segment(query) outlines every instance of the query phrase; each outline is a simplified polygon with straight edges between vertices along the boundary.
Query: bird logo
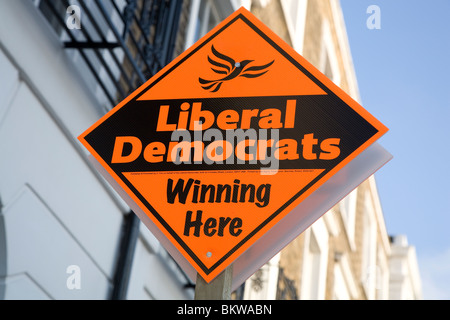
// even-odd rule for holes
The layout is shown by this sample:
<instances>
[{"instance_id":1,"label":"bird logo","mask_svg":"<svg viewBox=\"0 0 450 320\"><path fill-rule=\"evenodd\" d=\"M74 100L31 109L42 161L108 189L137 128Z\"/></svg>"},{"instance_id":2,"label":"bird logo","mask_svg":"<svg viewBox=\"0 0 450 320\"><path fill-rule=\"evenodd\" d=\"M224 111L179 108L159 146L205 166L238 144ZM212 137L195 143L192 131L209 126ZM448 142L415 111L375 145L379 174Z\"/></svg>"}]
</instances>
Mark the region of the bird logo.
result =
<instances>
[{"instance_id":1,"label":"bird logo","mask_svg":"<svg viewBox=\"0 0 450 320\"><path fill-rule=\"evenodd\" d=\"M267 70L274 62L274 60L264 65L256 65L252 66L251 64L255 60L245 60L238 62L226 55L221 53L215 49L214 44L211 47L212 54L214 55L215 59L208 56L208 62L212 65L211 70L218 74L225 75L221 78L216 80L207 80L199 77L199 82L204 90L208 90L212 92L217 92L221 87L224 82L229 81L238 77L255 78L260 77L269 71Z\"/></svg>"}]
</instances>

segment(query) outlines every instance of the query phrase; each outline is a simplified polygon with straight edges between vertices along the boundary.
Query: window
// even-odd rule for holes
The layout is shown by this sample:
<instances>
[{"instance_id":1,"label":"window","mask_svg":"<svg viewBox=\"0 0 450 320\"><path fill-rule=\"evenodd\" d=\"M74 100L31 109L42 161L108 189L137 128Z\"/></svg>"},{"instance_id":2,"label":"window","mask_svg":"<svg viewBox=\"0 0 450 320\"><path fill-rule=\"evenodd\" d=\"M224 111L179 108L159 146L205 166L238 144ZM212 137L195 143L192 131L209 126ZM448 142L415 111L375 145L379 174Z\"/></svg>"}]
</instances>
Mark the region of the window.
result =
<instances>
[{"instance_id":1,"label":"window","mask_svg":"<svg viewBox=\"0 0 450 320\"><path fill-rule=\"evenodd\" d=\"M350 294L348 290L345 278L343 273L339 264L334 265L334 284L333 299L336 300L350 300Z\"/></svg>"},{"instance_id":2,"label":"window","mask_svg":"<svg viewBox=\"0 0 450 320\"><path fill-rule=\"evenodd\" d=\"M190 14L191 18L186 31L186 38L185 49L187 49L208 32L237 9L235 2L237 1L223 0L192 0L191 5Z\"/></svg>"},{"instance_id":3,"label":"window","mask_svg":"<svg viewBox=\"0 0 450 320\"><path fill-rule=\"evenodd\" d=\"M329 79L339 86L340 85L341 77L338 59L337 60L336 50L331 33L331 29L328 21L324 20L322 27L322 45L321 54L319 62L319 67L320 71L326 75Z\"/></svg>"},{"instance_id":4,"label":"window","mask_svg":"<svg viewBox=\"0 0 450 320\"><path fill-rule=\"evenodd\" d=\"M348 237L350 246L353 251L355 248L355 223L356 213L357 197L358 189L355 189L342 200L340 201L339 206L342 218L344 222L344 227Z\"/></svg>"},{"instance_id":5,"label":"window","mask_svg":"<svg viewBox=\"0 0 450 320\"><path fill-rule=\"evenodd\" d=\"M305 232L305 243L301 278L300 299L309 300L321 300L325 298L325 290L327 273L328 255L328 232L323 220L319 219Z\"/></svg>"},{"instance_id":6,"label":"window","mask_svg":"<svg viewBox=\"0 0 450 320\"><path fill-rule=\"evenodd\" d=\"M319 282L320 258L320 249L315 236L314 233L311 233L309 248L310 259L311 263L309 272L310 276L309 281L311 282L308 290L309 295L308 295L310 299L319 299L319 290L318 286Z\"/></svg>"},{"instance_id":7,"label":"window","mask_svg":"<svg viewBox=\"0 0 450 320\"><path fill-rule=\"evenodd\" d=\"M389 297L389 270L388 259L386 253L380 248L378 248L377 257L377 263L378 269L377 267L376 292L376 300L387 300Z\"/></svg>"},{"instance_id":8,"label":"window","mask_svg":"<svg viewBox=\"0 0 450 320\"><path fill-rule=\"evenodd\" d=\"M199 14L197 18L197 25L195 37L196 39L200 39L203 36L210 30L213 28L220 22L216 7L210 1L204 0L201 3L200 10Z\"/></svg>"},{"instance_id":9,"label":"window","mask_svg":"<svg viewBox=\"0 0 450 320\"><path fill-rule=\"evenodd\" d=\"M377 238L377 231L373 208L373 203L371 199L370 192L366 190L364 197L363 226L363 232L362 247L361 251L362 255L362 268L361 273L362 277L361 281L366 294L367 299L376 299L376 294L377 279L379 276L379 268L377 265L377 246L376 242Z\"/></svg>"},{"instance_id":10,"label":"window","mask_svg":"<svg viewBox=\"0 0 450 320\"><path fill-rule=\"evenodd\" d=\"M61 1L55 2L54 6L50 6L47 2L48 1L37 0L33 0L33 1L35 5L42 13L48 21L52 27L57 33L57 34L61 34L63 27L58 23L58 19L54 15L52 10L55 9L56 11L61 13L61 17L65 17L64 16L66 9L69 5L68 1Z\"/></svg>"},{"instance_id":11,"label":"window","mask_svg":"<svg viewBox=\"0 0 450 320\"><path fill-rule=\"evenodd\" d=\"M343 300L356 299L359 295L356 283L355 284L353 273L351 270L350 261L348 254L342 252L336 251L334 254L334 268L333 273L334 277L333 284L333 299L339 300Z\"/></svg>"},{"instance_id":12,"label":"window","mask_svg":"<svg viewBox=\"0 0 450 320\"><path fill-rule=\"evenodd\" d=\"M328 52L325 52L325 60L323 68L323 72L329 79L333 79L333 72L331 66L331 64Z\"/></svg>"},{"instance_id":13,"label":"window","mask_svg":"<svg viewBox=\"0 0 450 320\"><path fill-rule=\"evenodd\" d=\"M297 52L302 53L303 49L305 26L308 0L281 0L283 10L290 36L293 47Z\"/></svg>"}]
</instances>

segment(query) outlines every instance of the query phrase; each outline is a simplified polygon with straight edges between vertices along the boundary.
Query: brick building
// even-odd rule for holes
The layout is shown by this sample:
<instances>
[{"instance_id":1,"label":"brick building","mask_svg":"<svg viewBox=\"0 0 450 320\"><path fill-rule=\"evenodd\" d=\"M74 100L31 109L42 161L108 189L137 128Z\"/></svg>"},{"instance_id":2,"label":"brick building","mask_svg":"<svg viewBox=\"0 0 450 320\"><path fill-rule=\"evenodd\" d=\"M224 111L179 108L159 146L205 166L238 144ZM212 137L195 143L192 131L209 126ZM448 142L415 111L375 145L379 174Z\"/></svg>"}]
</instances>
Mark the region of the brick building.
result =
<instances>
[{"instance_id":1,"label":"brick building","mask_svg":"<svg viewBox=\"0 0 450 320\"><path fill-rule=\"evenodd\" d=\"M420 279L414 249L404 241L392 242L387 232L376 184L373 175L317 221L306 231L286 247L246 283L244 298L301 299L402 299L421 299ZM252 1L252 12L289 43L310 62L357 101L360 99L342 12L338 1L320 0L296 1L290 0Z\"/></svg>"}]
</instances>

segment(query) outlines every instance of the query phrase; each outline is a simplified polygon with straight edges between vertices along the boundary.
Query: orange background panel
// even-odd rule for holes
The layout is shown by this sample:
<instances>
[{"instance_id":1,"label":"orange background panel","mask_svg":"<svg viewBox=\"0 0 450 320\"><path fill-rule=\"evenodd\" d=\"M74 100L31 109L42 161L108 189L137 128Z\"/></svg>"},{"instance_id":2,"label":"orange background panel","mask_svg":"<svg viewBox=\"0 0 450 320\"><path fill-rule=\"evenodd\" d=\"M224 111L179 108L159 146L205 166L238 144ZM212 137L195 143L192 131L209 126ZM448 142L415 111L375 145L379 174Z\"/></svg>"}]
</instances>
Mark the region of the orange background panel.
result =
<instances>
[{"instance_id":1,"label":"orange background panel","mask_svg":"<svg viewBox=\"0 0 450 320\"><path fill-rule=\"evenodd\" d=\"M286 204L285 203L317 177L323 170L319 169L302 170L281 170L273 175L261 175L260 170L248 171L207 171L199 173L195 172L128 172L122 173L136 189L162 217L162 218L202 262L208 269L227 255L238 246L239 252L243 251L251 245L259 236L253 237L252 233L264 223L264 229L272 226L288 212L281 212L275 216L271 216ZM193 186L185 204L179 202L177 198L174 204L167 203L167 194L166 194L168 179L173 179L175 184L180 178L186 180L190 178L200 180L202 184L208 185L227 184L233 186L236 179L240 181L240 185L245 184L254 184L256 189L261 185L270 184L270 196L267 206L259 207L254 203L262 203L256 199L252 202L192 203ZM224 228L224 233L222 237L216 234L210 237L205 235L202 226L199 238L194 236L192 228L189 236L184 235L186 216L188 210L193 212L192 219L196 218L197 210L203 210L202 219L204 223L207 218L215 218L218 222L221 217L242 218L242 232L237 236L230 235L228 226ZM212 279L211 275L205 274L199 270L204 275L205 280ZM174 238L170 233L166 232L166 236L176 242ZM145 206L141 205L142 209L148 212ZM211 257L207 256L208 251L212 253ZM188 261L193 258L187 255ZM240 244L244 239L245 243Z\"/></svg>"},{"instance_id":2,"label":"orange background panel","mask_svg":"<svg viewBox=\"0 0 450 320\"><path fill-rule=\"evenodd\" d=\"M206 43L197 46L192 55L144 93L138 100L176 99L230 97L308 95L316 95L326 93L320 88L303 73L243 21L238 19L226 29ZM247 66L258 65L264 65L274 61L265 75L255 78L237 77L229 81L225 81L218 92L211 92L202 88L199 82L199 77L210 80L219 79L223 76L211 70L212 66L208 60L208 56L215 60L211 50L212 44L221 53L233 58L237 62L248 60L255 60Z\"/></svg>"}]
</instances>

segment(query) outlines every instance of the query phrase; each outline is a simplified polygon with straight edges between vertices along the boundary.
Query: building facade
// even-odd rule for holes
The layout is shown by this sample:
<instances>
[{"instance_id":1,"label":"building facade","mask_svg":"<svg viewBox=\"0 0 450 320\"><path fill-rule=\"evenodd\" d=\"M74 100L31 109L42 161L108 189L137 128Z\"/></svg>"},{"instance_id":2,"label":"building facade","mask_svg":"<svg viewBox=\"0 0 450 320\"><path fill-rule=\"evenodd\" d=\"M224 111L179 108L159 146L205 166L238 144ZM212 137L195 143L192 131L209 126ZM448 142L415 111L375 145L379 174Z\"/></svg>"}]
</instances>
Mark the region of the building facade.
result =
<instances>
[{"instance_id":1,"label":"building facade","mask_svg":"<svg viewBox=\"0 0 450 320\"><path fill-rule=\"evenodd\" d=\"M368 179L329 211L248 280L245 287L245 299L335 299L339 300L394 299L421 299L420 278L414 248L406 244L405 236L390 238L387 232L374 175ZM329 78L356 100L360 99L342 12L338 1L330 0L309 0L301 1L289 0L253 1L252 11L263 21Z\"/></svg>"},{"instance_id":2,"label":"building facade","mask_svg":"<svg viewBox=\"0 0 450 320\"><path fill-rule=\"evenodd\" d=\"M76 138L102 115L172 59L175 51L184 49L176 40L179 34L182 42L191 2L175 1L95 1L1 0L0 6L0 146L2 153L0 164L0 299L191 299L193 295L192 285L150 232L143 227L130 210L98 173L86 157L86 153Z\"/></svg>"},{"instance_id":3,"label":"building facade","mask_svg":"<svg viewBox=\"0 0 450 320\"><path fill-rule=\"evenodd\" d=\"M338 85L359 101L358 91L339 3L333 0L170 0L100 1L0 0L0 196L0 299L193 299L193 284L158 242L96 171L76 137L117 103L240 6L244 5ZM373 176L353 192L252 276L234 295L239 299L420 299L420 284L414 251L403 240L391 241L387 234Z\"/></svg>"}]
</instances>

